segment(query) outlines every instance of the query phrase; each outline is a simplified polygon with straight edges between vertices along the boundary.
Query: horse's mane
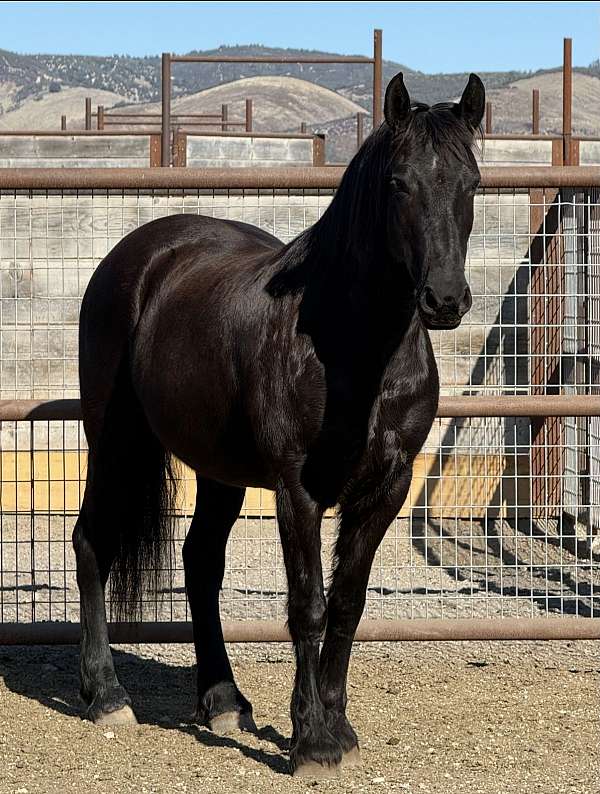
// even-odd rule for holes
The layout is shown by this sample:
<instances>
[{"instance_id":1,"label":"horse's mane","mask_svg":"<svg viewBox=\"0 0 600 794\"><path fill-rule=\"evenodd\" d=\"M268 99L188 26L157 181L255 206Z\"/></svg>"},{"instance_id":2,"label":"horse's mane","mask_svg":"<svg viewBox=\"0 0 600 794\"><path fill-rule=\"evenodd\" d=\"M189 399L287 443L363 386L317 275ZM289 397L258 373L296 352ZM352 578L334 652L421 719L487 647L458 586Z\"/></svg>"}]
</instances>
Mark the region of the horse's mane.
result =
<instances>
[{"instance_id":1,"label":"horse's mane","mask_svg":"<svg viewBox=\"0 0 600 794\"><path fill-rule=\"evenodd\" d=\"M439 103L432 106L415 101L407 124L401 131L394 130L385 122L367 138L348 166L333 200L319 221L288 244L278 256L278 269L267 286L271 294L283 294L301 289L311 273L335 260L342 260L349 272L359 267L368 267L380 253L385 236L388 193L387 184L391 175L391 164L398 151L406 147L408 150L428 139L437 153L451 152L463 162L472 161L472 150L475 138L481 139L482 131L471 129L456 112L457 105L453 103Z\"/></svg>"}]
</instances>

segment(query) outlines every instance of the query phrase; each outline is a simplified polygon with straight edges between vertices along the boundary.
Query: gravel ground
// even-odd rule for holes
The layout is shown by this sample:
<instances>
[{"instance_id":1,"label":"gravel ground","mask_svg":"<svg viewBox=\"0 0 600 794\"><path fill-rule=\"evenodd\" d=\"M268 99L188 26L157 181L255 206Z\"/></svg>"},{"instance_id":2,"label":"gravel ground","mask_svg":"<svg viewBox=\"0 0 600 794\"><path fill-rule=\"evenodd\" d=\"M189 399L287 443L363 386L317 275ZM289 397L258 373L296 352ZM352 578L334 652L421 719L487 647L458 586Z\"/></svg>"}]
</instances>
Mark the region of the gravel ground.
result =
<instances>
[{"instance_id":1,"label":"gravel ground","mask_svg":"<svg viewBox=\"0 0 600 794\"><path fill-rule=\"evenodd\" d=\"M338 780L315 783L288 778L286 746L290 731L288 705L294 671L289 646L230 646L239 685L253 702L259 733L218 737L186 720L194 705L193 656L189 646L122 646L114 652L122 680L132 694L140 723L136 728L100 729L78 718L77 648L0 648L0 794L19 794L163 792L253 792L370 791L460 794L566 793L591 794L598 791L599 701L600 662L593 642L554 642L550 643L409 643L402 645L364 644L356 647L351 669L349 714L361 738L363 767L345 771Z\"/></svg>"}]
</instances>

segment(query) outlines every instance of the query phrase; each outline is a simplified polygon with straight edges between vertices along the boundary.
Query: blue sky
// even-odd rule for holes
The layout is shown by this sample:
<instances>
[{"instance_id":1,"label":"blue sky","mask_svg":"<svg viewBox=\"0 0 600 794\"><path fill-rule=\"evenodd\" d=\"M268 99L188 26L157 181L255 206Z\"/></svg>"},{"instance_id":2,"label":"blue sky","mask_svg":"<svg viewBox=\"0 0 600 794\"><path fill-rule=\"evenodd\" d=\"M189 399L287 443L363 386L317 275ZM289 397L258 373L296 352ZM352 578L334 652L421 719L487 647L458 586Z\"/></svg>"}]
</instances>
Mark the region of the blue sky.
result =
<instances>
[{"instance_id":1,"label":"blue sky","mask_svg":"<svg viewBox=\"0 0 600 794\"><path fill-rule=\"evenodd\" d=\"M584 66L600 56L600 2L371 2L246 2L3 2L0 6L0 48L26 53L71 53L108 55L118 53L142 55L212 48L222 44L257 43L286 47L290 46L364 55L371 52L373 27L382 27L384 32L384 57L426 72L480 70L533 69L560 64L562 57L562 38L572 36L574 64Z\"/></svg>"}]
</instances>

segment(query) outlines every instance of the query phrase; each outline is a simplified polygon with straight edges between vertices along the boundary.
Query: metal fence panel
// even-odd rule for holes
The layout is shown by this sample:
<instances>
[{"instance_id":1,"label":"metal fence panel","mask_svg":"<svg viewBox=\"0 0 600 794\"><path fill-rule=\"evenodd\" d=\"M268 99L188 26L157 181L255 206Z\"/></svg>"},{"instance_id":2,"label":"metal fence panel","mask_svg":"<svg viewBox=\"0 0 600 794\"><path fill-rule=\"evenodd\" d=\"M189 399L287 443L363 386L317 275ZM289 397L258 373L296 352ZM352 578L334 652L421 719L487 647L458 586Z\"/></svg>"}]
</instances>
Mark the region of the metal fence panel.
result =
<instances>
[{"instance_id":1,"label":"metal fence panel","mask_svg":"<svg viewBox=\"0 0 600 794\"><path fill-rule=\"evenodd\" d=\"M588 543L598 525L599 426L597 418L570 418L540 424L527 418L438 418L416 464L411 496L386 536L374 564L365 611L367 618L530 617L555 615L598 616L598 566ZM467 263L474 308L458 331L432 334L444 395L597 394L599 344L597 325L600 300L598 224L600 201L597 189L530 192L523 188L486 188L478 194ZM333 189L210 189L0 190L0 399L77 397L77 319L81 297L94 266L128 232L153 218L176 213L200 213L254 223L287 241L319 218L332 199ZM0 431L1 522L0 527L0 622L77 619L78 607L70 536L81 497L86 461L85 441L79 421L3 422ZM231 619L283 619L285 611L285 580L271 493L250 490L230 542L222 600L224 617ZM188 620L179 547L173 559L173 585L161 598L149 597L144 605L145 620ZM189 472L182 471L177 516L177 546L181 544L193 509L194 485ZM328 566L336 518L329 515L324 522L324 562ZM537 338L531 328L533 303L540 319ZM558 339L556 351L547 343Z\"/></svg>"}]
</instances>

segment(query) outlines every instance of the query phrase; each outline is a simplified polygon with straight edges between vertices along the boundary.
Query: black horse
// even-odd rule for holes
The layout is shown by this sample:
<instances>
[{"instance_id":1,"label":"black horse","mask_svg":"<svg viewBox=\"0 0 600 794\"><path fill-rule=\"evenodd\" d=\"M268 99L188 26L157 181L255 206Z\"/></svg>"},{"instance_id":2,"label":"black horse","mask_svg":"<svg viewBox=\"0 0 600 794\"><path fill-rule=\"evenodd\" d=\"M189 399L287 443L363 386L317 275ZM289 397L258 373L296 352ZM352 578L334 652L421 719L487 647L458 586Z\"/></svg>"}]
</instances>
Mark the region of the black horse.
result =
<instances>
[{"instance_id":1,"label":"black horse","mask_svg":"<svg viewBox=\"0 0 600 794\"><path fill-rule=\"evenodd\" d=\"M479 172L471 149L484 112L484 87L472 74L460 102L430 106L411 102L400 73L389 84L385 98L385 122L368 138L347 169L337 193L322 218L288 245L249 224L188 215L160 218L127 235L96 269L84 297L80 321L80 374L82 409L90 453L85 494L74 537L81 602L81 689L89 718L98 723L135 721L130 700L115 673L108 641L104 596L110 571L114 601L130 613L139 602L147 571L160 570L161 554L169 546L170 454L187 463L197 474L197 505L183 551L187 592L193 620L198 676L199 720L214 730L253 729L252 706L237 688L223 641L218 602L227 540L248 486L274 490L289 592L287 617L298 663L292 699L291 771L297 774L332 774L340 764L358 759L358 739L346 716L346 680L353 639L364 605L369 573L377 547L408 494L413 461L430 431L438 402L438 376L427 329L455 328L472 303L464 267ZM332 581L326 597L320 557L320 524L325 507L339 507L339 528Z\"/></svg>"}]
</instances>

